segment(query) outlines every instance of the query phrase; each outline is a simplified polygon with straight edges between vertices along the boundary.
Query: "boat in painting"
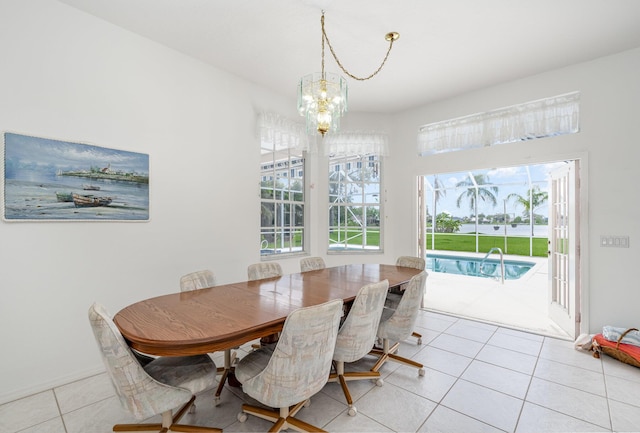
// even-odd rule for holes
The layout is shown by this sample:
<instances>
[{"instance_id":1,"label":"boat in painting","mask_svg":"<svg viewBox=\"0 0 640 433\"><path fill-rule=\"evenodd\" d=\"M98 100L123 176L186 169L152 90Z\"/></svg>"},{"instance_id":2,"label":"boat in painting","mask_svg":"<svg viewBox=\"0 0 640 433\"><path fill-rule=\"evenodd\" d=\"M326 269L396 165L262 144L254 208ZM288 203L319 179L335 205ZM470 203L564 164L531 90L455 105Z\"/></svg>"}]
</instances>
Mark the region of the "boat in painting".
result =
<instances>
[{"instance_id":1,"label":"boat in painting","mask_svg":"<svg viewBox=\"0 0 640 433\"><path fill-rule=\"evenodd\" d=\"M58 202L73 202L73 197L71 192L56 192L56 197Z\"/></svg>"},{"instance_id":2,"label":"boat in painting","mask_svg":"<svg viewBox=\"0 0 640 433\"><path fill-rule=\"evenodd\" d=\"M75 207L94 207L105 206L109 205L112 201L112 197L96 197L92 195L81 195L73 193L72 196Z\"/></svg>"},{"instance_id":3,"label":"boat in painting","mask_svg":"<svg viewBox=\"0 0 640 433\"><path fill-rule=\"evenodd\" d=\"M100 190L100 186L97 186L88 184L84 184L83 187L84 190L89 190L98 191Z\"/></svg>"}]
</instances>

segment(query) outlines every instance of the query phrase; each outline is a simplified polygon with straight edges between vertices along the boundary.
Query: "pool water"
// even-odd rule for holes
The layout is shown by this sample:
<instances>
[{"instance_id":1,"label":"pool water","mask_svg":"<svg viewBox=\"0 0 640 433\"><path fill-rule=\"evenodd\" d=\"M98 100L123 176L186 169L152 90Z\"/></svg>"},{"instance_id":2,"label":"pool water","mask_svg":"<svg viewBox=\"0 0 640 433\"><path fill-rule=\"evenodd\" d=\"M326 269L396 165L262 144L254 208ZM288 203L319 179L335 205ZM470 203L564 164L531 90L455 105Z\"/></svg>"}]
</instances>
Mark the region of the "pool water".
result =
<instances>
[{"instance_id":1,"label":"pool water","mask_svg":"<svg viewBox=\"0 0 640 433\"><path fill-rule=\"evenodd\" d=\"M426 258L426 269L435 272L490 278L501 278L501 268L499 259L487 258L480 267L483 258L447 255L428 254ZM504 260L505 275L504 276L505 280L514 280L520 278L536 265L533 262L509 260Z\"/></svg>"}]
</instances>

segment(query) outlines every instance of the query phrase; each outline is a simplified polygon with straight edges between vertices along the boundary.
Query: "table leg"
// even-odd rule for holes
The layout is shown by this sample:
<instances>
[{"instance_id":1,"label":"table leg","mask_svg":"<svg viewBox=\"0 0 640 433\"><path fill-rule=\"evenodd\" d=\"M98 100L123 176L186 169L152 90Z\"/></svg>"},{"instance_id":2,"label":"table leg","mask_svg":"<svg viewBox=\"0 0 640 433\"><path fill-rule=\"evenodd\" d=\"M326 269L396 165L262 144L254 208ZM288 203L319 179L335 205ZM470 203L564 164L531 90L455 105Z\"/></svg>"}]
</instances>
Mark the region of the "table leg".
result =
<instances>
[{"instance_id":1,"label":"table leg","mask_svg":"<svg viewBox=\"0 0 640 433\"><path fill-rule=\"evenodd\" d=\"M218 373L221 374L218 387L216 391L214 402L217 407L220 402L220 396L225 384L228 380L230 386L239 386L235 384L239 384L235 378L234 369L232 365L236 357L236 353L232 351L228 349L224 351L224 367L218 369Z\"/></svg>"}]
</instances>

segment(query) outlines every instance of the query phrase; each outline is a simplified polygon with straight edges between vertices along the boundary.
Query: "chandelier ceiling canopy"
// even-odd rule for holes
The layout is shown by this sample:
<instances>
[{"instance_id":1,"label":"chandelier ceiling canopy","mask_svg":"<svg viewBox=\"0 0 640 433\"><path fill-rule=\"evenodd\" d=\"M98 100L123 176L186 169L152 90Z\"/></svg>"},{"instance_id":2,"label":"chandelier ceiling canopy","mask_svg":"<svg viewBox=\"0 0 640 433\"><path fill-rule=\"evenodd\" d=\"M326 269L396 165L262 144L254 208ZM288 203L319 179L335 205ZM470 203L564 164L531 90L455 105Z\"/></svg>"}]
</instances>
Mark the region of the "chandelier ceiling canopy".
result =
<instances>
[{"instance_id":1,"label":"chandelier ceiling canopy","mask_svg":"<svg viewBox=\"0 0 640 433\"><path fill-rule=\"evenodd\" d=\"M371 75L364 77L359 77L352 74L344 67L338 58L326 34L324 23L324 11L322 11L321 22L321 72L307 75L301 78L298 87L298 112L306 118L307 132L316 131L323 136L330 131L336 132L339 128L340 119L347 110L348 100L347 81L338 74L325 72L325 41L337 64L344 73L353 79L360 81L368 80L378 74L386 62L394 43L399 37L398 32L390 32L385 35L385 40L389 42L389 47L379 67Z\"/></svg>"}]
</instances>

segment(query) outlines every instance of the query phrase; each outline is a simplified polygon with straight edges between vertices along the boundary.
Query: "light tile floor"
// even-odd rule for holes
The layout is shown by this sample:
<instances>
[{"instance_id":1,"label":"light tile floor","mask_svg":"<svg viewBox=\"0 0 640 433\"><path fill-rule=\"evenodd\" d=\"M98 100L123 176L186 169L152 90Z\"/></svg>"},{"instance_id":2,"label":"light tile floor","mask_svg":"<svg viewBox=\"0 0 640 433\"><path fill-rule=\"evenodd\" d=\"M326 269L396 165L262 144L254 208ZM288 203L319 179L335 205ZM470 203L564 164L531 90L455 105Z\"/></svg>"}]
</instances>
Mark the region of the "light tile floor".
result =
<instances>
[{"instance_id":1,"label":"light tile floor","mask_svg":"<svg viewBox=\"0 0 640 433\"><path fill-rule=\"evenodd\" d=\"M349 382L358 414L350 418L338 383L328 384L299 415L302 419L332 432L587 432L640 431L640 370L607 357L596 359L589 352L574 350L572 342L422 310L415 330L423 334L423 344L418 346L412 338L401 344L400 353L424 364L427 375L419 377L415 368L386 363L382 370L385 384L381 388L368 381ZM134 421L120 407L105 374L100 374L0 406L0 433L108 433L115 423ZM236 419L242 403L247 400L240 389L226 386L219 407L213 405L214 390L198 395L196 415L185 415L184 422L220 427L229 432L267 431L269 423L251 416L244 424ZM369 370L373 363L373 357L368 357L356 367Z\"/></svg>"}]
</instances>

